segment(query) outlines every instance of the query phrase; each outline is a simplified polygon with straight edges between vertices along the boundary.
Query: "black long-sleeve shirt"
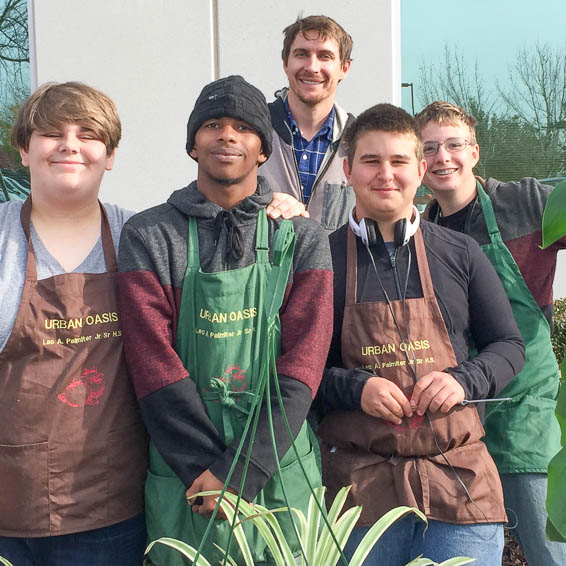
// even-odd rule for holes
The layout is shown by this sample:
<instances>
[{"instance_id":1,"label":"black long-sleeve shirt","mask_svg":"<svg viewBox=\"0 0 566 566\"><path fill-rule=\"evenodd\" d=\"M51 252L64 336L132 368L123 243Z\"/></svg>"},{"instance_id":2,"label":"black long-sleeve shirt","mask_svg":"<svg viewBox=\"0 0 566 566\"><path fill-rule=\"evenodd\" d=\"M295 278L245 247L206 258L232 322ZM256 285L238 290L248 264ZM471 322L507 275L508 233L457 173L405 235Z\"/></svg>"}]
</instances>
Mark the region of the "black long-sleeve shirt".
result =
<instances>
[{"instance_id":1,"label":"black long-sleeve shirt","mask_svg":"<svg viewBox=\"0 0 566 566\"><path fill-rule=\"evenodd\" d=\"M522 369L524 362L524 345L513 316L509 302L497 274L477 243L472 238L423 221L421 227L434 290L456 356L457 366L445 369L463 386L467 399L481 399L493 397ZM348 226L346 225L330 236L334 273L334 328L329 355L318 398L325 410L342 409L351 410L360 408L362 390L371 374L361 369L346 369L342 360L341 339L346 287L346 238ZM397 250L396 274L387 251L382 243L378 243L372 250L381 281L390 299L400 300L399 291L407 298L423 297L413 240L410 244ZM358 257L357 302L372 302L385 300L367 250L360 239L356 238ZM470 345L477 347L478 355L471 360L469 353ZM410 270L407 278L407 269L410 263Z\"/></svg>"}]
</instances>

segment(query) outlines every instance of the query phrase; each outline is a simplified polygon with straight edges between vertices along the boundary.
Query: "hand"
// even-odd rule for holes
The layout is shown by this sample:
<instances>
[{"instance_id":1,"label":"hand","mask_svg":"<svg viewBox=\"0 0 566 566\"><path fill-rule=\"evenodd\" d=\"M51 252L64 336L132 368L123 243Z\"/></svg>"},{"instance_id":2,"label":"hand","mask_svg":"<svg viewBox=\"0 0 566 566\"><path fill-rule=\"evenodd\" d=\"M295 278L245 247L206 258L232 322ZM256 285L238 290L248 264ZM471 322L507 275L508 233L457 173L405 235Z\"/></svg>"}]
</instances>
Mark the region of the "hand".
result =
<instances>
[{"instance_id":1,"label":"hand","mask_svg":"<svg viewBox=\"0 0 566 566\"><path fill-rule=\"evenodd\" d=\"M366 383L363 389L361 399L361 407L364 412L371 416L377 417L398 425L402 423L402 418L407 417L411 417L413 414L409 401L403 391L395 384L387 379L376 376L372 376Z\"/></svg>"},{"instance_id":2,"label":"hand","mask_svg":"<svg viewBox=\"0 0 566 566\"><path fill-rule=\"evenodd\" d=\"M285 219L288 219L299 216L308 217L310 216L306 209L305 205L292 196L286 193L274 192L272 202L267 206L266 211L269 217L273 219L279 218L280 216Z\"/></svg>"},{"instance_id":3,"label":"hand","mask_svg":"<svg viewBox=\"0 0 566 566\"><path fill-rule=\"evenodd\" d=\"M224 483L208 470L205 470L201 475L197 477L188 489L185 494L188 502L191 506L193 512L199 513L201 516L210 517L216 505L217 495L204 496L190 499L194 494L205 491L222 491ZM227 519L220 506L216 516L217 519ZM230 488L226 490L235 493Z\"/></svg>"},{"instance_id":4,"label":"hand","mask_svg":"<svg viewBox=\"0 0 566 566\"><path fill-rule=\"evenodd\" d=\"M427 409L432 413L438 412L447 413L455 406L461 403L465 397L465 392L463 388L451 374L438 371L433 371L419 379L414 387L410 402L412 409L416 411L418 415L424 415Z\"/></svg>"}]
</instances>

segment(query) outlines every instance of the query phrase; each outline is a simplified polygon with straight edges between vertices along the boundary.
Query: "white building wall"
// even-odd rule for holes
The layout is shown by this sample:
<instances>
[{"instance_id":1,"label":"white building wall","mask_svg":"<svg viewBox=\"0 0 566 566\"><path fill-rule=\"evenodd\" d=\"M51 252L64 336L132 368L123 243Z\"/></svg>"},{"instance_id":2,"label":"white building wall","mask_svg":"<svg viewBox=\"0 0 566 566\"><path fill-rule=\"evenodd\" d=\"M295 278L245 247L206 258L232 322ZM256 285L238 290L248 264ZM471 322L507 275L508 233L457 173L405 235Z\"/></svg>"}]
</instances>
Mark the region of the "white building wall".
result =
<instances>
[{"instance_id":1,"label":"white building wall","mask_svg":"<svg viewBox=\"0 0 566 566\"><path fill-rule=\"evenodd\" d=\"M356 113L378 102L400 103L400 0L372 0L310 1L286 0L97 0L91 3L72 0L28 0L30 19L31 66L32 88L47 81L80 80L101 89L115 100L123 125L123 135L113 172L106 174L101 191L102 200L138 210L163 202L173 190L185 185L196 176L196 167L184 151L187 119L200 89L218 75L240 74L264 91L269 102L275 90L287 84L281 63L282 30L300 15L324 14L334 18L352 35L354 43L352 68L349 75L338 88L337 100L348 111Z\"/></svg>"}]
</instances>

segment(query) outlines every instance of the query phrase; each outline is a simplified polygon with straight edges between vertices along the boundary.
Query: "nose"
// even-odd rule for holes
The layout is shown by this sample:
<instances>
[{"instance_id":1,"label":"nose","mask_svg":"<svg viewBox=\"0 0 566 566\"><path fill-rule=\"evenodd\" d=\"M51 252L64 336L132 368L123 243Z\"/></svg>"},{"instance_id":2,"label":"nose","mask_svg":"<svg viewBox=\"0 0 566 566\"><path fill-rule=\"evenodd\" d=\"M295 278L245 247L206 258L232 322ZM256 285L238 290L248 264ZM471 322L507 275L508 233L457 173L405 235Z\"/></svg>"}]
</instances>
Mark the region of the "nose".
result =
<instances>
[{"instance_id":1,"label":"nose","mask_svg":"<svg viewBox=\"0 0 566 566\"><path fill-rule=\"evenodd\" d=\"M218 129L218 139L220 140L233 142L237 140L236 139L237 131L233 127L233 126L229 124L225 124L225 125Z\"/></svg>"},{"instance_id":2,"label":"nose","mask_svg":"<svg viewBox=\"0 0 566 566\"><path fill-rule=\"evenodd\" d=\"M59 147L59 151L69 153L75 153L79 152L79 140L74 133L69 132L63 135L61 139Z\"/></svg>"},{"instance_id":3,"label":"nose","mask_svg":"<svg viewBox=\"0 0 566 566\"><path fill-rule=\"evenodd\" d=\"M445 162L450 160L451 158L450 151L449 153L446 149L445 144L441 144L438 148L436 155L434 156L435 160L436 161L441 162Z\"/></svg>"},{"instance_id":4,"label":"nose","mask_svg":"<svg viewBox=\"0 0 566 566\"><path fill-rule=\"evenodd\" d=\"M377 170L377 177L382 181L390 181L393 177L393 169L388 162L382 162Z\"/></svg>"},{"instance_id":5,"label":"nose","mask_svg":"<svg viewBox=\"0 0 566 566\"><path fill-rule=\"evenodd\" d=\"M318 73L320 70L320 62L316 54L314 53L310 55L306 61L306 69L309 71L313 73Z\"/></svg>"}]
</instances>

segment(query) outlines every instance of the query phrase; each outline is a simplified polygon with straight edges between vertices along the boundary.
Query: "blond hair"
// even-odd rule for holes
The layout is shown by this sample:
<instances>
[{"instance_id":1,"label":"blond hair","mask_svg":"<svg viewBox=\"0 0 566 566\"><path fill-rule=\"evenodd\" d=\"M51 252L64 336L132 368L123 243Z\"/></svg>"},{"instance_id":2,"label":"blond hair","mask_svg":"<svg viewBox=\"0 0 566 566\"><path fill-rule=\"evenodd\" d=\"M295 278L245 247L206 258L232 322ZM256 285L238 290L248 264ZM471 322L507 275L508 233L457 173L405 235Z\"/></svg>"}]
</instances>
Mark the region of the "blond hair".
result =
<instances>
[{"instance_id":1,"label":"blond hair","mask_svg":"<svg viewBox=\"0 0 566 566\"><path fill-rule=\"evenodd\" d=\"M121 123L114 103L109 97L100 91L83 83L77 82L55 83L45 83L29 97L25 101L20 109L11 132L11 142L15 147L28 150L31 136L34 130L43 131L60 127L64 124L78 124L93 131L96 136L106 145L107 155L111 154L118 145L121 137Z\"/></svg>"},{"instance_id":2,"label":"blond hair","mask_svg":"<svg viewBox=\"0 0 566 566\"><path fill-rule=\"evenodd\" d=\"M477 119L460 107L445 101L435 101L427 106L414 117L418 125L421 130L431 121L438 123L440 125L457 125L461 123L469 129L470 135L469 143L476 144L476 140L475 127L477 123Z\"/></svg>"}]
</instances>

